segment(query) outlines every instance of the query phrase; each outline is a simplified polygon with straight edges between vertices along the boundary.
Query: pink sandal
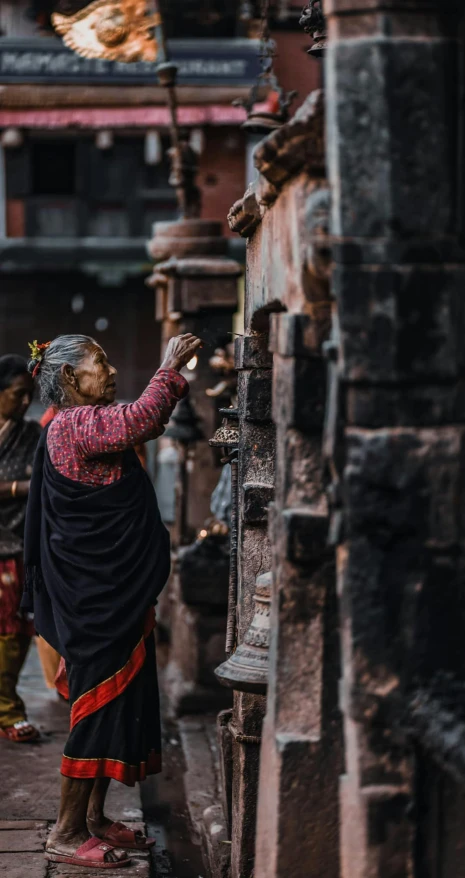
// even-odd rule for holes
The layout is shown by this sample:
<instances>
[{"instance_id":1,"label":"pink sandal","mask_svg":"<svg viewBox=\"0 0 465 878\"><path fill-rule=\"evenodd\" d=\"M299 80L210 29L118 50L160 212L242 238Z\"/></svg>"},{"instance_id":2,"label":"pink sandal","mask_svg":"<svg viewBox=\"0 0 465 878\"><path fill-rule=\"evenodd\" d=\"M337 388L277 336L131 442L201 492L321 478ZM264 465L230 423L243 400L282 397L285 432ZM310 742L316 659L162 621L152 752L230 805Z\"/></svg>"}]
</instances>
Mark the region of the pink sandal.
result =
<instances>
[{"instance_id":1,"label":"pink sandal","mask_svg":"<svg viewBox=\"0 0 465 878\"><path fill-rule=\"evenodd\" d=\"M120 822L114 822L108 828L104 835L99 836L100 840L104 841L115 847L127 850L137 850L141 851L149 849L155 845L156 839L146 838L140 830L132 830Z\"/></svg>"},{"instance_id":2,"label":"pink sandal","mask_svg":"<svg viewBox=\"0 0 465 878\"><path fill-rule=\"evenodd\" d=\"M127 865L131 862L129 857L113 862L107 862L106 858L108 854L115 849L114 846L104 843L99 838L91 838L78 848L73 855L68 855L60 853L51 849L45 850L45 857L49 862L62 863L84 867L103 868L120 868Z\"/></svg>"},{"instance_id":3,"label":"pink sandal","mask_svg":"<svg viewBox=\"0 0 465 878\"><path fill-rule=\"evenodd\" d=\"M5 728L0 728L0 738L4 738L15 743L25 743L38 740L40 737L39 731L27 721L19 721L13 725Z\"/></svg>"}]
</instances>

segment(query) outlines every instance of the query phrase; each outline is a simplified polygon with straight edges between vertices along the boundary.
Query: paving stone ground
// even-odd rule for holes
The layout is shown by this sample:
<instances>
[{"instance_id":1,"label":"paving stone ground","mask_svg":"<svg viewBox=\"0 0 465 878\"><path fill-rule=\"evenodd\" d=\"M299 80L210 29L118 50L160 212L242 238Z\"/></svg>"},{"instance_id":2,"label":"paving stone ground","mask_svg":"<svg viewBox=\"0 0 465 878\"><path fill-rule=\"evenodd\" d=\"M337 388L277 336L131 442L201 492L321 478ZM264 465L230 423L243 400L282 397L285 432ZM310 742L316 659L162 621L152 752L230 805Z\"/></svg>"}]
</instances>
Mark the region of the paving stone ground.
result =
<instances>
[{"instance_id":1,"label":"paving stone ground","mask_svg":"<svg viewBox=\"0 0 465 878\"><path fill-rule=\"evenodd\" d=\"M27 705L29 718L42 732L42 743L18 745L0 740L0 769L2 781L0 788L0 876L11 878L73 878L78 875L87 878L103 878L109 870L95 870L56 864L47 864L43 856L45 839L56 818L59 800L60 780L59 766L69 725L67 705L60 700L54 691L47 690L44 683L35 646L31 650L21 680L21 693ZM108 816L132 824L137 828L145 828L140 791L144 789L149 834L157 837L156 851L151 861L148 855L131 853L131 864L119 873L126 878L207 878L202 868L199 850L191 842L183 789L183 767L178 740L170 729L165 748L165 771L159 778L150 778L144 785L131 788L112 781L108 797Z\"/></svg>"}]
</instances>

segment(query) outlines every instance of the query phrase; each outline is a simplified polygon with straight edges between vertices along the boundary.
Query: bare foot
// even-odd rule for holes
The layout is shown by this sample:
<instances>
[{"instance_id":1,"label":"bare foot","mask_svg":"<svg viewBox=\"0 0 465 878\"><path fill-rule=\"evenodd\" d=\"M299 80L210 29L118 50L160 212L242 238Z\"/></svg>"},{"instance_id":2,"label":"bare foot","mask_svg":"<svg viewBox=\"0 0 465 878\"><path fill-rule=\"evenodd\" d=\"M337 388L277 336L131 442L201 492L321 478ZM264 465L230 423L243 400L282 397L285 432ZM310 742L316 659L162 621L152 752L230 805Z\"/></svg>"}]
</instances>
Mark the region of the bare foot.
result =
<instances>
[{"instance_id":1,"label":"bare foot","mask_svg":"<svg viewBox=\"0 0 465 878\"><path fill-rule=\"evenodd\" d=\"M108 818L103 815L98 816L90 816L88 813L87 818L87 825L89 832L98 837L102 837L107 831L113 823L114 821Z\"/></svg>"},{"instance_id":2,"label":"bare foot","mask_svg":"<svg viewBox=\"0 0 465 878\"><path fill-rule=\"evenodd\" d=\"M45 849L50 853L56 853L67 856L74 856L79 847L89 840L90 834L86 832L75 834L61 832L55 825L46 843ZM127 859L127 854L121 850L112 850L107 853L106 858L107 862L115 862Z\"/></svg>"}]
</instances>

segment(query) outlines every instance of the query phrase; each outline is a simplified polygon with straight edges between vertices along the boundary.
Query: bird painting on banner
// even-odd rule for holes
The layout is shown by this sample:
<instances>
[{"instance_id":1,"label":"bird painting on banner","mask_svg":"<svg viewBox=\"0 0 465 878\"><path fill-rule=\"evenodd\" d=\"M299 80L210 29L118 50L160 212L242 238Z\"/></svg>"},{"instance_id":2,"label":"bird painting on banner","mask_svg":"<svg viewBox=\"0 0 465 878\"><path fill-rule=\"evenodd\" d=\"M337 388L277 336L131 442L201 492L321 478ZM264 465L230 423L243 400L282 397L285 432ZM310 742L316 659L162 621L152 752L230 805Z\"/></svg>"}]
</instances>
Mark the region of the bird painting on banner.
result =
<instances>
[{"instance_id":1,"label":"bird painting on banner","mask_svg":"<svg viewBox=\"0 0 465 878\"><path fill-rule=\"evenodd\" d=\"M150 14L147 0L94 0L73 14L67 15L57 12L52 15L52 22L55 29L62 37L65 45L81 56L88 58L95 58L128 63L138 61L156 61L158 53L158 46L153 29L161 24L159 13Z\"/></svg>"}]
</instances>

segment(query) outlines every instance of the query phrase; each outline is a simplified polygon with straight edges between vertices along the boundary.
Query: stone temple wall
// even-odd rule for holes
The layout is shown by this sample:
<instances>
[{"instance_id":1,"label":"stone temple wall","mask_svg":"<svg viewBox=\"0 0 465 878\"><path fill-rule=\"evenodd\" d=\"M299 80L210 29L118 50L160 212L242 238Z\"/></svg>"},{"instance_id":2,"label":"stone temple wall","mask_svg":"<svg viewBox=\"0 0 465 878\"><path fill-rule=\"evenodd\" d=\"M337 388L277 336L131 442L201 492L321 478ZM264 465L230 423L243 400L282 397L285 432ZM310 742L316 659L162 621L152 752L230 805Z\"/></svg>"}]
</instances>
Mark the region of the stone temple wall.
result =
<instances>
[{"instance_id":1,"label":"stone temple wall","mask_svg":"<svg viewBox=\"0 0 465 878\"><path fill-rule=\"evenodd\" d=\"M465 321L464 178L465 10L458 0L331 0L312 0L303 17L324 66L324 90L309 93L293 118L264 138L254 153L258 177L229 213L230 229L247 239L244 336L236 340L237 404L226 425L233 476L233 507L226 659L215 674L233 693L233 704L217 717L222 791L204 822L204 852L213 878L465 878L463 830L465 819L465 621L464 538Z\"/></svg>"},{"instance_id":2,"label":"stone temple wall","mask_svg":"<svg viewBox=\"0 0 465 878\"><path fill-rule=\"evenodd\" d=\"M329 0L311 3L304 17L319 54L324 54L324 92L312 92L294 118L262 141L255 154L259 177L230 211L230 227L248 239L245 335L236 345L239 376L237 648L227 663L230 685L235 689L233 713L222 723L232 858L224 873L234 878L458 878L465 873L461 827L465 816L465 690L462 507L463 504L464 344L463 176L464 11L459 3L432 0ZM264 571L271 571L267 698L260 691L248 653L260 603L252 603ZM232 748L224 725L234 732Z\"/></svg>"}]
</instances>

